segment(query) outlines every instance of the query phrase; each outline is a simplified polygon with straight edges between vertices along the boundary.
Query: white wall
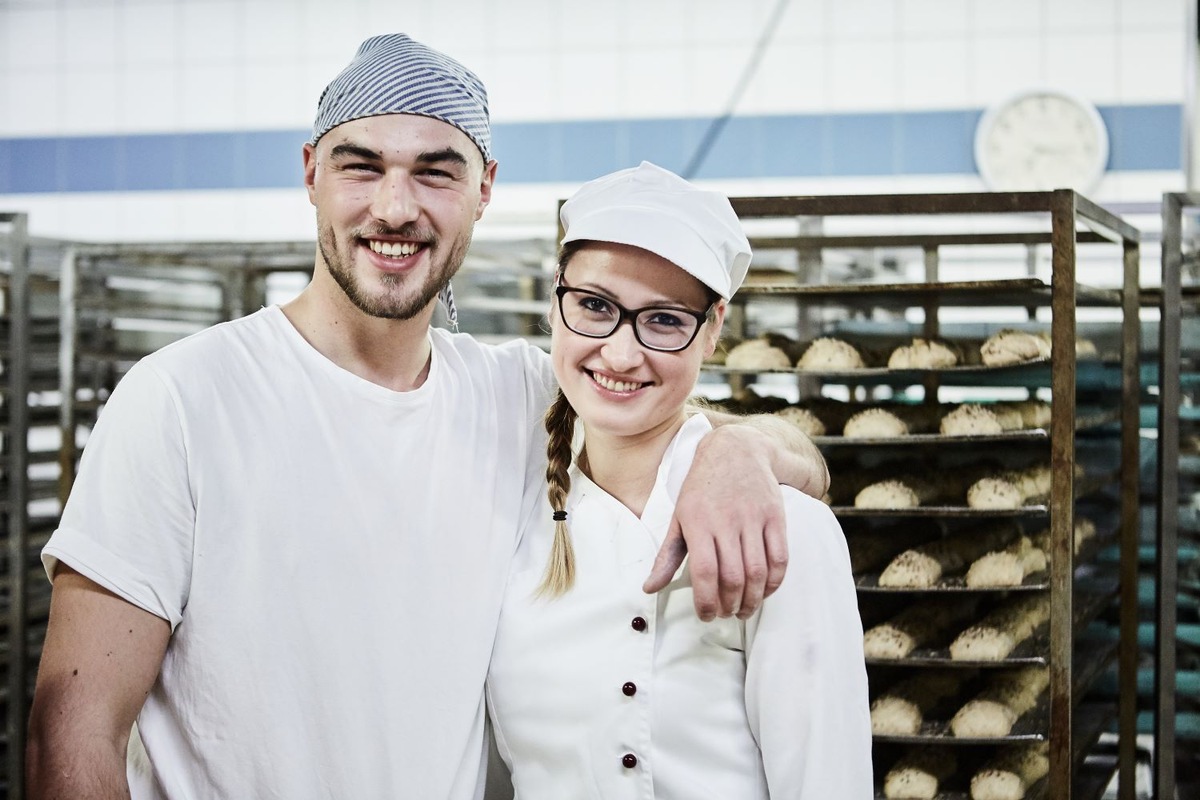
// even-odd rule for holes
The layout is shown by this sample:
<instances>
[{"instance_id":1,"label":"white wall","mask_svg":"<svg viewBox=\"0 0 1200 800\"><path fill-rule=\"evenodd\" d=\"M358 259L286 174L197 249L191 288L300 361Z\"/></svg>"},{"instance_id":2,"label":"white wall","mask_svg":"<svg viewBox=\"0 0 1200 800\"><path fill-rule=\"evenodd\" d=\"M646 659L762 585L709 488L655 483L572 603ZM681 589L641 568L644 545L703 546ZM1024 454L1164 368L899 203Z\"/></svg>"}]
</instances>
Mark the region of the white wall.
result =
<instances>
[{"instance_id":1,"label":"white wall","mask_svg":"<svg viewBox=\"0 0 1200 800\"><path fill-rule=\"evenodd\" d=\"M322 86L346 63L363 37L399 30L457 57L480 74L490 88L494 122L706 116L722 112L777 0L338 0L0 0L0 138L308 128ZM983 108L1019 90L1045 85L1077 93L1100 105L1183 104L1185 91L1186 0L791 0L738 111L747 114L872 112ZM86 240L308 239L313 219L300 185L300 157L295 153L297 189L161 192L82 192L0 195L0 209L30 211L33 233ZM877 191L970 191L984 188L975 175L961 174L730 180L719 185L731 193L815 193ZM500 153L500 187L479 234L517 224L552 229L554 201L573 185L504 185L504 153ZM1102 203L1147 203L1184 186L1182 171L1111 173L1093 195Z\"/></svg>"}]
</instances>

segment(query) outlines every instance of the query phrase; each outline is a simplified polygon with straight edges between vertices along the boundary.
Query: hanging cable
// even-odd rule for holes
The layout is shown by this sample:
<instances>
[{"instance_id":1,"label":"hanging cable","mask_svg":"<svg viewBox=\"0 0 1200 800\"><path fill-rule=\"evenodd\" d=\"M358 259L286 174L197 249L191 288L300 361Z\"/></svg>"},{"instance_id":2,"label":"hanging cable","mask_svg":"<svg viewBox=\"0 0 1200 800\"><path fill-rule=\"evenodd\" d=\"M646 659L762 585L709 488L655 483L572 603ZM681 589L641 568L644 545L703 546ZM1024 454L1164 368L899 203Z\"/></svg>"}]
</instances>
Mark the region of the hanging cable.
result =
<instances>
[{"instance_id":1,"label":"hanging cable","mask_svg":"<svg viewBox=\"0 0 1200 800\"><path fill-rule=\"evenodd\" d=\"M713 119L681 175L686 179L692 179L703 163L725 126L732 117L741 98L753 77L790 0L778 0L771 16L761 34L724 111L719 117Z\"/></svg>"}]
</instances>

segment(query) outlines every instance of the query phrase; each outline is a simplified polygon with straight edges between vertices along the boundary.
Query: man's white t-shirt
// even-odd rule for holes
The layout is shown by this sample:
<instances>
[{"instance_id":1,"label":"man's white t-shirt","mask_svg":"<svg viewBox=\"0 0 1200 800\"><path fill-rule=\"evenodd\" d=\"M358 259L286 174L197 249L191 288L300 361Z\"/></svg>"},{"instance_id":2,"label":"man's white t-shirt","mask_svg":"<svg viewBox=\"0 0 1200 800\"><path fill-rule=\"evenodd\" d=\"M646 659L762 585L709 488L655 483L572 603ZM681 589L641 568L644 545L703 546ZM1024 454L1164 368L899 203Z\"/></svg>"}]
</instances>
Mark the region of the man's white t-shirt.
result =
<instances>
[{"instance_id":1,"label":"man's white t-shirt","mask_svg":"<svg viewBox=\"0 0 1200 800\"><path fill-rule=\"evenodd\" d=\"M392 392L339 368L310 347L276 306L192 336L142 360L122 380L98 420L59 528L42 553L48 573L61 561L132 603L170 622L173 632L159 676L138 720L158 787L150 797L287 799L476 798L483 768L484 682L507 575L526 502L538 502L545 458L541 416L550 400L554 380L545 354L522 342L494 348L434 328L429 379L414 392Z\"/></svg>"}]
</instances>

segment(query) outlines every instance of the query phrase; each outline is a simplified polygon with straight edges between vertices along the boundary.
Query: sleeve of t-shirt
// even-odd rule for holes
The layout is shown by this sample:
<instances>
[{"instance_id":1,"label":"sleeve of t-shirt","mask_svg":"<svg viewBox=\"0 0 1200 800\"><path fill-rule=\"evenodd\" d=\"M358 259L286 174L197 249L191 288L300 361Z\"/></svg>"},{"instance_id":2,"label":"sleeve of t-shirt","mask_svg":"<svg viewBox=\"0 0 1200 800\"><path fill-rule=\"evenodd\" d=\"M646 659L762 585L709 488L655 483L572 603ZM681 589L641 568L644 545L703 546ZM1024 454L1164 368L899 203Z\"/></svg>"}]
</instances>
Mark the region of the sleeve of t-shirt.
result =
<instances>
[{"instance_id":1,"label":"sleeve of t-shirt","mask_svg":"<svg viewBox=\"0 0 1200 800\"><path fill-rule=\"evenodd\" d=\"M187 435L174 392L153 366L141 361L124 376L100 414L82 455L80 470L62 514L60 525L42 551L43 564L51 580L59 561L131 603L170 622L173 630L179 624L188 594L193 550L194 506L189 480Z\"/></svg>"},{"instance_id":2,"label":"sleeve of t-shirt","mask_svg":"<svg viewBox=\"0 0 1200 800\"><path fill-rule=\"evenodd\" d=\"M524 355L526 375L527 397L526 415L529 434L529 447L526 467L524 501L522 507L522 520L529 520L531 516L544 511L547 433L544 424L544 415L558 392L558 386L554 375L550 356L544 350L527 344Z\"/></svg>"},{"instance_id":3,"label":"sleeve of t-shirt","mask_svg":"<svg viewBox=\"0 0 1200 800\"><path fill-rule=\"evenodd\" d=\"M827 505L783 486L788 523L789 565L783 584L746 623L746 702L748 718L760 748L771 797L868 799L874 796L871 761L871 734L862 627L844 534Z\"/></svg>"}]
</instances>

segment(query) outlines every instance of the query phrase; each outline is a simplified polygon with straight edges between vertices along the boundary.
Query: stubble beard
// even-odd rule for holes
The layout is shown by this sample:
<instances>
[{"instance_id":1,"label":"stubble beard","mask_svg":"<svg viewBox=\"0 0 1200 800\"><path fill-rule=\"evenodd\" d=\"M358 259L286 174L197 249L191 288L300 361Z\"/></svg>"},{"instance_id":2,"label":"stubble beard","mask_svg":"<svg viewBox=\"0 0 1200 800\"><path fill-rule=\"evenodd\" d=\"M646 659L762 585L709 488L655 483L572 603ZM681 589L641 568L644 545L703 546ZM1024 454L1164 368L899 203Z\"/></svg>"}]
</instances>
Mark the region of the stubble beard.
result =
<instances>
[{"instance_id":1,"label":"stubble beard","mask_svg":"<svg viewBox=\"0 0 1200 800\"><path fill-rule=\"evenodd\" d=\"M409 278L403 275L381 274L378 279L384 288L375 294L366 290L354 272L355 253L360 233L351 233L344 247L340 249L332 226L319 220L319 250L331 276L352 304L368 316L396 320L410 320L421 314L446 286L462 265L472 240L472 233L470 229L452 243L450 248L439 264L436 260L437 239L423 234L414 226L404 226L398 229L369 231L374 235L391 235L427 243L431 267L422 285L404 294L403 289Z\"/></svg>"}]
</instances>

